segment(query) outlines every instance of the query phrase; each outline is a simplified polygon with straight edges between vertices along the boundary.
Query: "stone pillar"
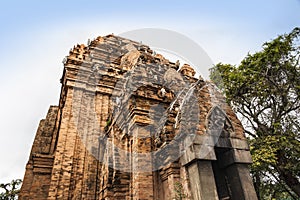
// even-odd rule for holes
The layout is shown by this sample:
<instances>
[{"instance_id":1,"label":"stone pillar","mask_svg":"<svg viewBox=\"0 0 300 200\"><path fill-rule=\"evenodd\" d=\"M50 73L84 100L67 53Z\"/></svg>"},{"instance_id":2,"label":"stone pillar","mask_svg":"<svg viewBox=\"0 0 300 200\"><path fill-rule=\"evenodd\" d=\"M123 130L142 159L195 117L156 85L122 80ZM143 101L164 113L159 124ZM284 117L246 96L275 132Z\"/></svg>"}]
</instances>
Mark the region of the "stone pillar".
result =
<instances>
[{"instance_id":1,"label":"stone pillar","mask_svg":"<svg viewBox=\"0 0 300 200\"><path fill-rule=\"evenodd\" d=\"M133 200L149 199L154 199L153 178L152 166L151 145L151 140L149 131L141 126L135 125L134 126L131 132L133 133L132 160L132 184Z\"/></svg>"},{"instance_id":2,"label":"stone pillar","mask_svg":"<svg viewBox=\"0 0 300 200\"><path fill-rule=\"evenodd\" d=\"M211 136L200 135L196 135L191 146L187 148L181 159L181 164L185 166L188 171L192 195L195 200L210 199L229 198L233 200L256 200L257 198L248 167L252 162L251 156L249 151L249 147L246 140L235 138L215 138ZM186 142L189 144L192 142L188 141Z\"/></svg>"},{"instance_id":3,"label":"stone pillar","mask_svg":"<svg viewBox=\"0 0 300 200\"><path fill-rule=\"evenodd\" d=\"M257 197L252 180L250 176L250 172L248 166L252 162L251 157L249 150L243 149L238 149L236 144L232 143L232 146L235 148L220 154L218 159L218 165L224 172L227 178L228 183L228 187L230 191L231 199L236 200L241 200L239 199L248 200L256 200ZM240 143L244 143L245 141L240 140Z\"/></svg>"},{"instance_id":4,"label":"stone pillar","mask_svg":"<svg viewBox=\"0 0 300 200\"><path fill-rule=\"evenodd\" d=\"M187 166L192 192L192 195L194 200L219 200L218 196L215 182L214 177L211 161L205 160L196 160Z\"/></svg>"},{"instance_id":5,"label":"stone pillar","mask_svg":"<svg viewBox=\"0 0 300 200\"><path fill-rule=\"evenodd\" d=\"M74 91L73 89L69 89L66 98L66 102L64 107L62 111L62 118L58 135L57 143L54 160L54 164L51 177L51 181L48 196L48 200L52 199L67 198L69 194L69 185L71 178L71 173L72 169L74 148L77 134L74 119L71 115L72 111L72 106Z\"/></svg>"},{"instance_id":6,"label":"stone pillar","mask_svg":"<svg viewBox=\"0 0 300 200\"><path fill-rule=\"evenodd\" d=\"M188 172L192 194L194 200L219 200L212 166L212 161L216 161L216 158L213 145L213 141L211 137L207 136L196 135L192 144L189 148L188 147L181 158L181 164L185 166ZM188 145L192 142L186 141Z\"/></svg>"},{"instance_id":7,"label":"stone pillar","mask_svg":"<svg viewBox=\"0 0 300 200\"><path fill-rule=\"evenodd\" d=\"M236 164L229 166L226 170L228 175L229 185L231 186L230 189L232 193L232 199L235 200L243 199L246 200L253 200L257 199L257 198L252 181L248 167L246 164Z\"/></svg>"},{"instance_id":8,"label":"stone pillar","mask_svg":"<svg viewBox=\"0 0 300 200\"><path fill-rule=\"evenodd\" d=\"M180 175L180 167L179 163L175 162L171 164L170 164L162 169L160 172L160 179L162 183L161 188L160 188L163 195L160 196L160 198L165 199L174 199L176 195L175 190L176 185L181 184ZM180 192L184 193L186 191L180 191Z\"/></svg>"}]
</instances>

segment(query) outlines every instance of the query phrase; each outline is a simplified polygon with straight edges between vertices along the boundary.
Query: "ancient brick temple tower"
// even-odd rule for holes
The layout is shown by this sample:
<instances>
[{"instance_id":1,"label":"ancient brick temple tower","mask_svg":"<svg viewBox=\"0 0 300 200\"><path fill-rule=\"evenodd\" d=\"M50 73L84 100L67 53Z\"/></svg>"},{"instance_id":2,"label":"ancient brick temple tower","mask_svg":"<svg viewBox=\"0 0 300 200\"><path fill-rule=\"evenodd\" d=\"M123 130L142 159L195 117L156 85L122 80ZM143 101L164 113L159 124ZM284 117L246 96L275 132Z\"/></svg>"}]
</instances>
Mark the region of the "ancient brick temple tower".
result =
<instances>
[{"instance_id":1,"label":"ancient brick temple tower","mask_svg":"<svg viewBox=\"0 0 300 200\"><path fill-rule=\"evenodd\" d=\"M76 45L64 61L64 68L60 98L58 106L51 106L45 119L41 120L32 148L19 198L24 199L98 199L144 199L178 199L211 200L223 199L244 200L253 200L257 199L247 166L252 162L242 125L213 84L196 77L194 69L187 64L180 66L179 62L173 63L151 50L148 46L113 35L103 37L99 37L87 45Z\"/></svg>"}]
</instances>

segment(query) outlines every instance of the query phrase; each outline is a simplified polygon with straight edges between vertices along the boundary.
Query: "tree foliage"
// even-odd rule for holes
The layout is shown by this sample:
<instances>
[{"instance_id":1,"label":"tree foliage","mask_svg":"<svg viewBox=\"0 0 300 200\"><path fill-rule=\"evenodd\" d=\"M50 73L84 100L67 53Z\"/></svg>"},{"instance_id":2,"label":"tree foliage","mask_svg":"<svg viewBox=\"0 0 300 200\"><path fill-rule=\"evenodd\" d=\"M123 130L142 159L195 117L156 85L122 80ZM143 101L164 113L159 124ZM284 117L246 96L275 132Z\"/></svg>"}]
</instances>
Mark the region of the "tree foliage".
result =
<instances>
[{"instance_id":1,"label":"tree foliage","mask_svg":"<svg viewBox=\"0 0 300 200\"><path fill-rule=\"evenodd\" d=\"M22 183L21 179L17 179L13 180L9 183L3 184L5 183L0 184L0 200L13 200L17 199L18 194L20 190L21 183Z\"/></svg>"},{"instance_id":2,"label":"tree foliage","mask_svg":"<svg viewBox=\"0 0 300 200\"><path fill-rule=\"evenodd\" d=\"M224 93L227 100L236 111L242 122L250 142L253 159L252 172L255 187L261 199L286 199L290 198L295 199L300 198L300 136L299 132L300 128L300 71L299 67L300 51L300 44L299 40L300 32L300 28L295 28L291 33L281 35L269 42L264 43L262 50L253 54L248 54L238 66L220 63L211 68L210 78Z\"/></svg>"}]
</instances>

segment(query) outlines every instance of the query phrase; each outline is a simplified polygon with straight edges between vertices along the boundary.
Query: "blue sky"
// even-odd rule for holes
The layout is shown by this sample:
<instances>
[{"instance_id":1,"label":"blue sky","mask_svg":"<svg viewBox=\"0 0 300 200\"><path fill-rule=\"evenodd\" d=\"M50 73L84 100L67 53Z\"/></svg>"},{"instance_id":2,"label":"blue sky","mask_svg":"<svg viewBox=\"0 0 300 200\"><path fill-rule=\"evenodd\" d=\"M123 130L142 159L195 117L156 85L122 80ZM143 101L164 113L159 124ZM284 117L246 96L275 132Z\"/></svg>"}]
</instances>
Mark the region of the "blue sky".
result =
<instances>
[{"instance_id":1,"label":"blue sky","mask_svg":"<svg viewBox=\"0 0 300 200\"><path fill-rule=\"evenodd\" d=\"M53 1L0 1L0 8L0 58L0 87L1 93L0 104L2 108L0 115L1 130L0 151L1 164L0 169L0 182L6 182L13 178L22 178L36 129L40 119L45 117L49 105L57 105L60 88L59 80L61 76L63 67L61 62L68 53L69 49L78 43L86 43L88 39L92 39L98 36L113 33L118 34L135 29L148 28L159 28L172 30L185 35L199 44L207 53L214 63L222 62L234 64L238 64L247 53L260 50L263 43L270 40L280 34L289 32L295 27L300 25L300 0L267 0L261 1L257 0L249 1L237 0L219 1L215 0L209 1L179 1L175 0L155 1L119 1L113 0L99 1Z\"/></svg>"}]
</instances>

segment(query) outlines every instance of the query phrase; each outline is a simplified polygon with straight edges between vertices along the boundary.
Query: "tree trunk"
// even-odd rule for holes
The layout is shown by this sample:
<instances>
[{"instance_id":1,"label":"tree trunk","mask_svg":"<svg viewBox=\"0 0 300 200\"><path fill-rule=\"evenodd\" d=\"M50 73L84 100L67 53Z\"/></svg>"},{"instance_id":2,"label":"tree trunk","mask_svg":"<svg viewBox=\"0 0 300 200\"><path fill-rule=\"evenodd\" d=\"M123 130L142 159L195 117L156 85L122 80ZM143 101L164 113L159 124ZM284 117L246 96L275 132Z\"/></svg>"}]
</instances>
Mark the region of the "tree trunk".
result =
<instances>
[{"instance_id":1,"label":"tree trunk","mask_svg":"<svg viewBox=\"0 0 300 200\"><path fill-rule=\"evenodd\" d=\"M261 200L260 189L261 185L260 176L258 172L256 172L253 178L253 182L255 190L257 194L258 200Z\"/></svg>"},{"instance_id":2,"label":"tree trunk","mask_svg":"<svg viewBox=\"0 0 300 200\"><path fill-rule=\"evenodd\" d=\"M284 169L284 165L285 166L287 162L288 164L288 159L284 156L284 152L281 150L280 149L277 153L278 157L278 163L276 167L275 165L275 168L279 174L279 178L284 181L297 196L298 197L300 197L300 183L297 177L293 176L292 172L288 171L289 170Z\"/></svg>"},{"instance_id":3,"label":"tree trunk","mask_svg":"<svg viewBox=\"0 0 300 200\"><path fill-rule=\"evenodd\" d=\"M299 198L300 196L300 184L297 178L292 175L292 173L283 169L282 168L281 170L279 166L279 171L278 169L280 175L279 176L281 180L285 180L284 181Z\"/></svg>"}]
</instances>

